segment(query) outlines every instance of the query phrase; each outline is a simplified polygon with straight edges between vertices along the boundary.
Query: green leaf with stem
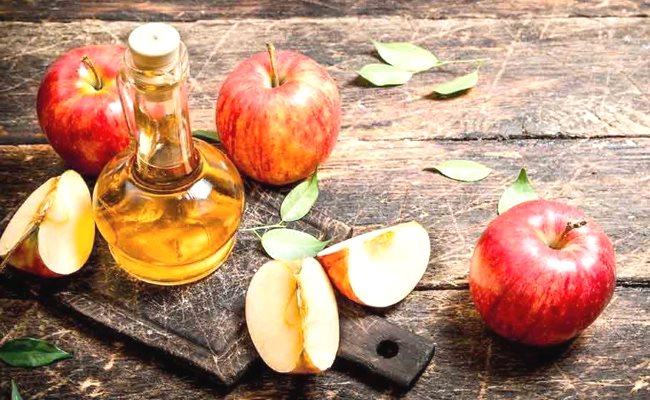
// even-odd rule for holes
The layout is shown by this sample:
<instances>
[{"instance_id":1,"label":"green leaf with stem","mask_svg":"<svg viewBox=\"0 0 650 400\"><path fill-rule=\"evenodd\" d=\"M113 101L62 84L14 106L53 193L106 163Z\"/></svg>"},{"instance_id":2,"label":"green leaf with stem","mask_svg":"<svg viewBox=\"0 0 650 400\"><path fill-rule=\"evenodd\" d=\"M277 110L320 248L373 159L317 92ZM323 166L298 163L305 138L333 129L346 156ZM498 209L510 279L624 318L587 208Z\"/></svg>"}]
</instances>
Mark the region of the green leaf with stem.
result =
<instances>
[{"instance_id":1,"label":"green leaf with stem","mask_svg":"<svg viewBox=\"0 0 650 400\"><path fill-rule=\"evenodd\" d=\"M439 61L435 55L428 50L414 44L405 42L396 42L386 43L371 41L382 59L389 64L403 71L418 72L427 70L437 65Z\"/></svg>"},{"instance_id":2,"label":"green leaf with stem","mask_svg":"<svg viewBox=\"0 0 650 400\"><path fill-rule=\"evenodd\" d=\"M261 238L262 245L267 254L273 259L289 261L309 257L313 257L327 245L330 241L321 241L307 233L291 229L282 228L268 231Z\"/></svg>"},{"instance_id":3,"label":"green leaf with stem","mask_svg":"<svg viewBox=\"0 0 650 400\"><path fill-rule=\"evenodd\" d=\"M317 172L314 172L311 177L294 187L287 195L283 201L281 206L280 211L282 221L287 222L296 221L304 217L311 209L317 200L319 193L318 181L317 176Z\"/></svg>"},{"instance_id":4,"label":"green leaf with stem","mask_svg":"<svg viewBox=\"0 0 650 400\"><path fill-rule=\"evenodd\" d=\"M0 359L9 365L19 367L36 367L46 365L58 360L71 358L72 355L43 340L26 337L8 341L4 345L0 347Z\"/></svg>"},{"instance_id":5,"label":"green leaf with stem","mask_svg":"<svg viewBox=\"0 0 650 400\"><path fill-rule=\"evenodd\" d=\"M460 181L469 182L479 181L487 177L493 170L475 161L461 160L447 160L431 168L424 170L429 171L437 172L448 178Z\"/></svg>"},{"instance_id":6,"label":"green leaf with stem","mask_svg":"<svg viewBox=\"0 0 650 400\"><path fill-rule=\"evenodd\" d=\"M538 199L539 197L534 190L529 180L525 169L522 168L516 181L506 189L500 198L498 204L498 215L517 205L524 202Z\"/></svg>"},{"instance_id":7,"label":"green leaf with stem","mask_svg":"<svg viewBox=\"0 0 650 400\"><path fill-rule=\"evenodd\" d=\"M240 229L240 231L245 232L256 232L260 230L266 230L274 228L282 228L286 226L281 222L280 223L274 224L257 226L249 228L244 228Z\"/></svg>"},{"instance_id":8,"label":"green leaf with stem","mask_svg":"<svg viewBox=\"0 0 650 400\"><path fill-rule=\"evenodd\" d=\"M371 83L376 86L400 85L409 81L414 73L408 71L404 71L391 65L375 63L373 64L368 64L358 71L358 74Z\"/></svg>"}]
</instances>

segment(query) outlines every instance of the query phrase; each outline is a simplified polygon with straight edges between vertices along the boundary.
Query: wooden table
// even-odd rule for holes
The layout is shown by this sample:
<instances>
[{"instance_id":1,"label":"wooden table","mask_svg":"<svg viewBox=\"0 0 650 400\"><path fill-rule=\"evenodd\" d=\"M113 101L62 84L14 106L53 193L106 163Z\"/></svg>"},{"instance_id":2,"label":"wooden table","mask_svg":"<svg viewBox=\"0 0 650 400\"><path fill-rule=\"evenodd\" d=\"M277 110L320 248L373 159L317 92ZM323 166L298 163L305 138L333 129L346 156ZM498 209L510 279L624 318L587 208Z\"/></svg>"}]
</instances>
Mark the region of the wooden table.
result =
<instances>
[{"instance_id":1,"label":"wooden table","mask_svg":"<svg viewBox=\"0 0 650 400\"><path fill-rule=\"evenodd\" d=\"M326 66L338 83L343 97L343 123L338 145L320 173L322 192L317 207L361 231L415 218L430 231L433 255L427 272L417 289L405 301L383 313L387 319L433 339L438 345L434 359L416 385L406 394L375 378L341 364L321 376L282 376L258 365L231 392L130 341L67 315L61 310L4 284L0 286L0 341L25 335L45 338L75 353L74 358L43 369L23 370L0 365L0 397L7 398L10 377L19 381L24 399L91 398L113 399L286 398L459 398L650 398L650 53L650 2L615 0L591 3L570 1L506 1L456 2L445 1L281 2L181 1L155 2L38 0L29 2L4 1L0 6L0 194L0 215L6 219L32 189L65 168L38 129L35 107L36 92L45 67L66 49L90 43L123 43L131 29L142 21L173 21L189 48L192 71L191 116L194 130L214 128L214 103L219 86L234 65L271 41L279 48L299 50ZM613 300L603 315L575 341L554 349L530 349L507 342L486 331L468 296L466 276L473 245L486 224L496 215L496 203L505 186L514 180L520 167L526 167L539 194L580 206L601 223L617 247L618 283ZM406 86L370 89L358 80L354 71L375 59L369 39L414 42L434 50L441 59L490 58L491 62L482 68L479 86L463 96L441 102L429 96L435 83L469 70L460 66L417 75ZM495 169L483 182L462 184L422 170L441 161L454 158L477 160Z\"/></svg>"}]
</instances>

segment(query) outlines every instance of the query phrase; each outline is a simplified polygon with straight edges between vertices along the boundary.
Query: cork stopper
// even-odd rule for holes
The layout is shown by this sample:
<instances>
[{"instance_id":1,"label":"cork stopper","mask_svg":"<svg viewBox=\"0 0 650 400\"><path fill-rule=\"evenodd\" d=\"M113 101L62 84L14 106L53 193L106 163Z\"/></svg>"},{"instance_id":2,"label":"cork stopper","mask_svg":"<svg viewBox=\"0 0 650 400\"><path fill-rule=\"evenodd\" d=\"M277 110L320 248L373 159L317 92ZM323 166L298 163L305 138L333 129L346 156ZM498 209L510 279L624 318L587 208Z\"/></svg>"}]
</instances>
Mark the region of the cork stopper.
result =
<instances>
[{"instance_id":1,"label":"cork stopper","mask_svg":"<svg viewBox=\"0 0 650 400\"><path fill-rule=\"evenodd\" d=\"M147 70L164 69L175 64L179 58L180 36L177 30L173 27L164 23L148 23L135 28L129 36L128 43L132 58L135 67L141 70Z\"/></svg>"}]
</instances>

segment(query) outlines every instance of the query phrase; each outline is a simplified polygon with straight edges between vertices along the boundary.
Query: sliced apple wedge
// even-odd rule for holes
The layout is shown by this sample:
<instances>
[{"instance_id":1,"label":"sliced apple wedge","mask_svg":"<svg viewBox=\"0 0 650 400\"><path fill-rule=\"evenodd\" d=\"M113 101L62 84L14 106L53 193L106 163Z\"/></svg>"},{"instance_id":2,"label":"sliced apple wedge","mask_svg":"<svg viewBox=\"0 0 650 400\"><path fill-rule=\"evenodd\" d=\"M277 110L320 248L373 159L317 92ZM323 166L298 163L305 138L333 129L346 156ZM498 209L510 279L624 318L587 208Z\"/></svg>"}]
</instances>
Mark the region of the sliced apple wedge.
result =
<instances>
[{"instance_id":1,"label":"sliced apple wedge","mask_svg":"<svg viewBox=\"0 0 650 400\"><path fill-rule=\"evenodd\" d=\"M339 323L336 299L328 278L320 264L313 257L294 262L270 261L263 265L254 275L247 291L245 310L247 327L254 345L264 362L275 371L283 373L316 373L326 370L333 364L339 345Z\"/></svg>"},{"instance_id":2,"label":"sliced apple wedge","mask_svg":"<svg viewBox=\"0 0 650 400\"><path fill-rule=\"evenodd\" d=\"M404 299L415 287L424 274L430 258L430 243L428 233L419 223L412 221L363 234L334 245L318 253L317 258L334 284L345 296L359 304L376 307L384 307L392 305Z\"/></svg>"},{"instance_id":3,"label":"sliced apple wedge","mask_svg":"<svg viewBox=\"0 0 650 400\"><path fill-rule=\"evenodd\" d=\"M3 259L3 264L8 263L17 268L41 277L56 277L73 273L83 266L91 253L94 241L95 230L89 190L81 175L69 169L60 176L51 178L35 190L19 208L10 221L0 239L0 255Z\"/></svg>"}]
</instances>

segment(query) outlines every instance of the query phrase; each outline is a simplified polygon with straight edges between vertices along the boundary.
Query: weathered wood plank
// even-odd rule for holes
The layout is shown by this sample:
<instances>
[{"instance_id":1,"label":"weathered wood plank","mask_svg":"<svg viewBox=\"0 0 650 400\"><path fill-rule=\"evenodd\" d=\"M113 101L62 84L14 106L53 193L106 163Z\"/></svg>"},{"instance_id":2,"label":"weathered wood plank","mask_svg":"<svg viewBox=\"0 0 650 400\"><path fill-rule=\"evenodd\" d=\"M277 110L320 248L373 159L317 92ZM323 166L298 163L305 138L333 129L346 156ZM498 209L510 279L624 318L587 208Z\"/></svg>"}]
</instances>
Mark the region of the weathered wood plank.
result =
<instances>
[{"instance_id":1,"label":"weathered wood plank","mask_svg":"<svg viewBox=\"0 0 650 400\"><path fill-rule=\"evenodd\" d=\"M90 18L107 20L166 21L191 21L221 18L258 18L281 19L297 17L389 16L396 15L432 19L455 18L493 18L568 17L584 16L593 17L608 17L649 16L650 7L646 1L616 0L598 3L583 2L572 0L554 1L542 0L513 3L494 0L477 2L469 1L457 2L448 0L432 2L424 0L412 1L359 1L340 0L321 2L254 0L235 1L231 0L199 1L180 0L160 2L112 0L106 1L87 1L81 2L66 0L44 1L27 1L4 1L0 6L0 20L27 21L65 21Z\"/></svg>"},{"instance_id":2,"label":"weathered wood plank","mask_svg":"<svg viewBox=\"0 0 650 400\"><path fill-rule=\"evenodd\" d=\"M407 393L400 392L371 377L360 374L339 361L333 369L319 376L291 376L275 374L262 366L251 371L238 386L228 393L212 382L131 343L30 301L0 299L0 334L3 340L28 335L45 338L74 353L74 358L44 368L30 369L10 368L0 363L0 393L7 393L10 378L14 378L21 386L24 399L56 398L137 399L147 398L168 399L205 399L225 396L230 399L255 398L303 398L388 399L402 396L407 399L519 399L600 398L609 399L632 398L642 399L650 397L650 359L646 350L650 345L650 337L647 333L650 304L649 288L618 288L610 305L602 316L576 340L564 346L548 349L535 349L516 345L496 337L484 328L465 290L423 291L413 293L403 302L385 312L389 320L434 340L438 344L436 356L415 386ZM15 323L15 327L8 332L6 321ZM14 320L12 310L23 316Z\"/></svg>"},{"instance_id":3,"label":"weathered wood plank","mask_svg":"<svg viewBox=\"0 0 650 400\"><path fill-rule=\"evenodd\" d=\"M320 210L341 221L355 227L356 232L415 218L426 227L432 239L432 258L421 288L464 284L473 245L489 221L496 216L496 204L505 187L516 178L519 168L525 166L539 194L545 198L557 198L580 207L602 224L616 246L619 278L629 284L650 284L650 205L646 197L650 190L650 139L568 140L547 141L543 140L450 142L420 141L367 141L342 138L329 161L322 166L320 174L321 192L317 205ZM0 146L0 180L3 194L0 198L0 218L9 216L11 210L22 202L26 195L48 177L60 172L64 167L50 147L45 145L26 146ZM486 180L476 183L459 183L422 170L445 159L471 159L482 162L496 170Z\"/></svg>"},{"instance_id":4,"label":"weathered wood plank","mask_svg":"<svg viewBox=\"0 0 650 400\"><path fill-rule=\"evenodd\" d=\"M292 49L305 53L327 67L339 84L343 100L343 134L367 140L409 138L426 139L578 137L650 136L650 25L647 18L555 18L540 20L477 19L425 20L392 17L388 18L353 18L266 20L222 20L175 24L189 47L192 64L192 91L190 97L193 127L198 128L214 127L214 103L221 83L237 62L262 49L265 41L274 42L278 48ZM0 43L0 104L4 105L0 119L0 143L29 143L46 141L39 131L34 104L40 79L49 63L68 48L93 43L123 43L136 22L85 21L68 23L0 23L5 40ZM441 59L489 57L492 61L481 69L481 80L477 88L462 97L443 101L430 99L429 95L434 84L467 71L467 65L417 75L406 85L395 88L370 88L357 78L355 71L367 63L376 61L369 42L371 38L383 40L409 40L435 50Z\"/></svg>"},{"instance_id":5,"label":"weathered wood plank","mask_svg":"<svg viewBox=\"0 0 650 400\"><path fill-rule=\"evenodd\" d=\"M498 199L507 185L514 181L521 166L526 168L538 193L544 198L558 199L580 207L602 224L614 243L617 253L619 278L650 282L650 205L646 198L650 190L650 141L646 139L621 139L591 140L555 140L447 142L423 141L341 141L329 162L325 164L320 175L324 189L318 203L320 209L351 225L362 226L358 231L414 218L424 224L432 239L432 260L422 285L443 285L447 283L464 282L474 244L489 221L495 217ZM460 183L423 170L446 159L471 159L484 163L495 170L485 181L474 183Z\"/></svg>"}]
</instances>

